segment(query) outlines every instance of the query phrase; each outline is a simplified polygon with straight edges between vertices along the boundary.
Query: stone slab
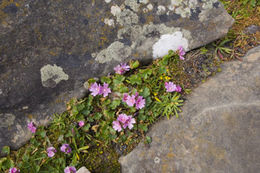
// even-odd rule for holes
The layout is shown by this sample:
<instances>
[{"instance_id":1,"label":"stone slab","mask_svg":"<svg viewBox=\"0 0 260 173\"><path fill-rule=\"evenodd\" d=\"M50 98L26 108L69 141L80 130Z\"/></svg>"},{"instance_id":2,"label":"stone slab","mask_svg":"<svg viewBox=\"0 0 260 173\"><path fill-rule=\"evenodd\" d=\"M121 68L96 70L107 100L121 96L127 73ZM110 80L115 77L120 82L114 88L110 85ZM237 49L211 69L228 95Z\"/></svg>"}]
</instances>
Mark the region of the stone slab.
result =
<instances>
[{"instance_id":1,"label":"stone slab","mask_svg":"<svg viewBox=\"0 0 260 173\"><path fill-rule=\"evenodd\" d=\"M236 61L223 64L222 72L213 77L194 90L187 100L183 107L183 111L178 119L173 117L169 120L163 120L154 125L151 129L148 134L152 139L150 146L146 146L142 143L126 156L120 158L123 173L170 173L174 172L187 173L239 173L252 173L259 172L260 168L260 102L260 46L249 51L247 55L243 58L243 62Z\"/></svg>"},{"instance_id":2,"label":"stone slab","mask_svg":"<svg viewBox=\"0 0 260 173\"><path fill-rule=\"evenodd\" d=\"M54 112L58 113L64 111L64 102L73 97L82 97L87 93L82 84L89 78L101 76L112 71L113 67L121 62L133 59L139 59L145 62L164 54L170 49L175 49L180 45L184 46L187 51L206 44L225 35L232 24L233 20L217 0L167 0L163 1L151 0L50 0L18 0L11 1L1 0L0 7L0 120L0 147L8 145L15 149L22 145L30 138L30 134L26 126L28 122L32 120L39 124L46 124Z\"/></svg>"}]
</instances>

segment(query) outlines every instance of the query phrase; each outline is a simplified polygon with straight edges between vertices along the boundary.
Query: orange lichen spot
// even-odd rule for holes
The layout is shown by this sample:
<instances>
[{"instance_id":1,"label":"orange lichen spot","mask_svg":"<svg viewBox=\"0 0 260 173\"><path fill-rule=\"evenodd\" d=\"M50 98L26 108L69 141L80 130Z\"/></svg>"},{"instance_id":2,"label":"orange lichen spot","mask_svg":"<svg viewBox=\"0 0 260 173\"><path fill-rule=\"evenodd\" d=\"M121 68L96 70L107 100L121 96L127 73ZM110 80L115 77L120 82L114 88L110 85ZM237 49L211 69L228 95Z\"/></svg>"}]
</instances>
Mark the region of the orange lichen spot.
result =
<instances>
[{"instance_id":1,"label":"orange lichen spot","mask_svg":"<svg viewBox=\"0 0 260 173\"><path fill-rule=\"evenodd\" d=\"M146 24L152 23L150 22L154 22L154 16L152 15L148 16L147 15Z\"/></svg>"},{"instance_id":2,"label":"orange lichen spot","mask_svg":"<svg viewBox=\"0 0 260 173\"><path fill-rule=\"evenodd\" d=\"M58 54L52 51L50 51L49 54L53 56L56 56Z\"/></svg>"},{"instance_id":3,"label":"orange lichen spot","mask_svg":"<svg viewBox=\"0 0 260 173\"><path fill-rule=\"evenodd\" d=\"M175 156L174 153L168 153L167 156L169 158L173 158Z\"/></svg>"},{"instance_id":4,"label":"orange lichen spot","mask_svg":"<svg viewBox=\"0 0 260 173\"><path fill-rule=\"evenodd\" d=\"M33 116L32 114L28 114L27 116L30 120L31 118L32 120Z\"/></svg>"},{"instance_id":5,"label":"orange lichen spot","mask_svg":"<svg viewBox=\"0 0 260 173\"><path fill-rule=\"evenodd\" d=\"M136 53L132 55L135 57L139 57L140 56L139 53Z\"/></svg>"}]
</instances>

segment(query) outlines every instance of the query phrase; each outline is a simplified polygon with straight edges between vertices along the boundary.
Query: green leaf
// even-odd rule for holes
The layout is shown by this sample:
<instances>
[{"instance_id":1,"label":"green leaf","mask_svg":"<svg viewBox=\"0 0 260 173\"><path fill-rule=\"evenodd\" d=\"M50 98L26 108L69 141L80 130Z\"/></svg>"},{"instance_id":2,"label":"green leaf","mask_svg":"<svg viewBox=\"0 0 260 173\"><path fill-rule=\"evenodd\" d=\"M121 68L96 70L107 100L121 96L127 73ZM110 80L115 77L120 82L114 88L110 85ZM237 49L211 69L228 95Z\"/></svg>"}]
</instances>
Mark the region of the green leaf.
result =
<instances>
[{"instance_id":1,"label":"green leaf","mask_svg":"<svg viewBox=\"0 0 260 173\"><path fill-rule=\"evenodd\" d=\"M97 81L93 78L89 78L91 79L88 79L89 86L93 83L95 83Z\"/></svg>"},{"instance_id":2,"label":"green leaf","mask_svg":"<svg viewBox=\"0 0 260 173\"><path fill-rule=\"evenodd\" d=\"M90 110L85 108L81 113L86 116L90 114Z\"/></svg>"},{"instance_id":3,"label":"green leaf","mask_svg":"<svg viewBox=\"0 0 260 173\"><path fill-rule=\"evenodd\" d=\"M138 116L139 120L145 120L146 118L147 117L143 114L139 114Z\"/></svg>"},{"instance_id":4,"label":"green leaf","mask_svg":"<svg viewBox=\"0 0 260 173\"><path fill-rule=\"evenodd\" d=\"M129 77L129 81L133 86L134 84L141 85L142 84L142 80L140 76L138 75L132 75Z\"/></svg>"},{"instance_id":5,"label":"green leaf","mask_svg":"<svg viewBox=\"0 0 260 173\"><path fill-rule=\"evenodd\" d=\"M105 76L101 77L101 82L104 83L110 84L111 83L111 79L108 77Z\"/></svg>"},{"instance_id":6,"label":"green leaf","mask_svg":"<svg viewBox=\"0 0 260 173\"><path fill-rule=\"evenodd\" d=\"M39 133L39 137L40 136L43 138L45 138L46 134L46 131L40 131Z\"/></svg>"},{"instance_id":7,"label":"green leaf","mask_svg":"<svg viewBox=\"0 0 260 173\"><path fill-rule=\"evenodd\" d=\"M115 109L120 105L121 101L121 100L120 100L117 99L113 100L110 106L112 110L113 109L114 110Z\"/></svg>"},{"instance_id":8,"label":"green leaf","mask_svg":"<svg viewBox=\"0 0 260 173\"><path fill-rule=\"evenodd\" d=\"M161 66L159 69L159 73L161 74L165 74L166 73L166 69L165 66Z\"/></svg>"},{"instance_id":9,"label":"green leaf","mask_svg":"<svg viewBox=\"0 0 260 173\"><path fill-rule=\"evenodd\" d=\"M86 132L90 129L91 125L89 123L85 125L82 129L82 130Z\"/></svg>"},{"instance_id":10,"label":"green leaf","mask_svg":"<svg viewBox=\"0 0 260 173\"><path fill-rule=\"evenodd\" d=\"M129 91L128 87L126 87L123 83L121 84L116 86L116 88L119 88L119 92L121 93L125 93Z\"/></svg>"},{"instance_id":11,"label":"green leaf","mask_svg":"<svg viewBox=\"0 0 260 173\"><path fill-rule=\"evenodd\" d=\"M130 62L130 67L131 69L135 69L135 68L139 67L140 64L138 60L137 60L133 62Z\"/></svg>"},{"instance_id":12,"label":"green leaf","mask_svg":"<svg viewBox=\"0 0 260 173\"><path fill-rule=\"evenodd\" d=\"M82 104L79 104L76 106L78 111L82 111L85 107L85 105L81 103Z\"/></svg>"},{"instance_id":13,"label":"green leaf","mask_svg":"<svg viewBox=\"0 0 260 173\"><path fill-rule=\"evenodd\" d=\"M144 79L148 79L152 73L152 69L144 69L146 70L142 70L141 73L142 74Z\"/></svg>"},{"instance_id":14,"label":"green leaf","mask_svg":"<svg viewBox=\"0 0 260 173\"><path fill-rule=\"evenodd\" d=\"M78 114L79 112L77 108L77 106L73 106L72 111L72 115L74 115L74 116Z\"/></svg>"},{"instance_id":15,"label":"green leaf","mask_svg":"<svg viewBox=\"0 0 260 173\"><path fill-rule=\"evenodd\" d=\"M108 119L113 119L115 114L115 112L114 111L104 110L104 114L107 120Z\"/></svg>"},{"instance_id":16,"label":"green leaf","mask_svg":"<svg viewBox=\"0 0 260 173\"><path fill-rule=\"evenodd\" d=\"M107 99L101 104L107 106L108 105L112 102L111 101L110 99Z\"/></svg>"},{"instance_id":17,"label":"green leaf","mask_svg":"<svg viewBox=\"0 0 260 173\"><path fill-rule=\"evenodd\" d=\"M148 128L147 125L141 124L140 123L139 128L145 132L147 132Z\"/></svg>"},{"instance_id":18,"label":"green leaf","mask_svg":"<svg viewBox=\"0 0 260 173\"><path fill-rule=\"evenodd\" d=\"M150 94L150 89L146 87L145 87L141 93L142 96L144 97L148 97Z\"/></svg>"},{"instance_id":19,"label":"green leaf","mask_svg":"<svg viewBox=\"0 0 260 173\"><path fill-rule=\"evenodd\" d=\"M89 146L85 146L83 147L82 147L78 149L79 151L86 150L90 147Z\"/></svg>"},{"instance_id":20,"label":"green leaf","mask_svg":"<svg viewBox=\"0 0 260 173\"><path fill-rule=\"evenodd\" d=\"M121 84L125 79L125 77L121 75L118 75L118 74L114 77L113 82L113 84L116 85Z\"/></svg>"},{"instance_id":21,"label":"green leaf","mask_svg":"<svg viewBox=\"0 0 260 173\"><path fill-rule=\"evenodd\" d=\"M2 154L7 155L11 154L10 153L10 147L9 146L6 146L2 147L2 152L1 150Z\"/></svg>"},{"instance_id":22,"label":"green leaf","mask_svg":"<svg viewBox=\"0 0 260 173\"><path fill-rule=\"evenodd\" d=\"M152 140L151 137L147 136L146 137L146 143L149 144L153 141Z\"/></svg>"},{"instance_id":23,"label":"green leaf","mask_svg":"<svg viewBox=\"0 0 260 173\"><path fill-rule=\"evenodd\" d=\"M5 160L1 163L1 167L3 170L8 169L14 167L14 162L10 159L6 158L8 159L3 159Z\"/></svg>"},{"instance_id":24,"label":"green leaf","mask_svg":"<svg viewBox=\"0 0 260 173\"><path fill-rule=\"evenodd\" d=\"M95 113L93 117L95 120L99 120L103 115L104 114L99 113Z\"/></svg>"}]
</instances>

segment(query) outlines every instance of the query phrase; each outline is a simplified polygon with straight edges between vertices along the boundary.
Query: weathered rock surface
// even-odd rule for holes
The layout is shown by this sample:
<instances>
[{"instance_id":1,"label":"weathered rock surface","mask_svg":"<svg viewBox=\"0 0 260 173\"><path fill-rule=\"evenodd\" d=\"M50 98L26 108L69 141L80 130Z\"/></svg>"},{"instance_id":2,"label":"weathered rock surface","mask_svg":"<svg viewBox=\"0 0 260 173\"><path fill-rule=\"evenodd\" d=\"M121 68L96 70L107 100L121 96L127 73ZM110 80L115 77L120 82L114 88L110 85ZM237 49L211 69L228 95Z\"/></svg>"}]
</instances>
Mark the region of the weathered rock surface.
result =
<instances>
[{"instance_id":1,"label":"weathered rock surface","mask_svg":"<svg viewBox=\"0 0 260 173\"><path fill-rule=\"evenodd\" d=\"M40 124L46 124L53 112L60 112L64 110L64 102L72 97L80 97L84 95L83 83L90 77L103 75L111 71L114 66L120 62L132 59L141 59L145 61L159 56L166 52L166 48L176 49L180 44L188 50L204 45L226 34L233 21L220 3L216 0L167 0L158 2L157 0L70 0L39 0L35 1L27 0L15 1L0 0L0 7L0 120L0 146L9 145L15 149L26 141L30 136L26 126L30 118ZM169 41L172 45L166 46Z\"/></svg>"},{"instance_id":2,"label":"weathered rock surface","mask_svg":"<svg viewBox=\"0 0 260 173\"><path fill-rule=\"evenodd\" d=\"M177 120L174 116L169 120L163 120L153 126L148 135L152 137L152 141L149 148L142 143L126 156L120 158L120 162L122 166L122 172L131 173L165 173L179 172L182 173L227 173L252 173L259 172L260 168L260 147L259 149L260 141L260 47L252 49L244 58L242 63L238 61L227 63L223 66L223 71L194 90L183 107L183 111Z\"/></svg>"},{"instance_id":3,"label":"weathered rock surface","mask_svg":"<svg viewBox=\"0 0 260 173\"><path fill-rule=\"evenodd\" d=\"M82 167L76 172L79 173L90 173L90 172L86 167Z\"/></svg>"}]
</instances>

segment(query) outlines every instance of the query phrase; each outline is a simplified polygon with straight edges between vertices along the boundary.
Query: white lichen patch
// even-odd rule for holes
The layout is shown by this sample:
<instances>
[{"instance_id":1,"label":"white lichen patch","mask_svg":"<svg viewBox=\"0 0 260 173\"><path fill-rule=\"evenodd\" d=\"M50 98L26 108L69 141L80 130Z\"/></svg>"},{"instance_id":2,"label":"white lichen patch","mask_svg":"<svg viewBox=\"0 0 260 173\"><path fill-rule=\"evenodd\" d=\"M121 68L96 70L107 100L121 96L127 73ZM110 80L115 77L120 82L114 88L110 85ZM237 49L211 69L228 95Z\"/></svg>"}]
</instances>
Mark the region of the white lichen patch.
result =
<instances>
[{"instance_id":1,"label":"white lichen patch","mask_svg":"<svg viewBox=\"0 0 260 173\"><path fill-rule=\"evenodd\" d=\"M114 20L112 19L105 18L104 21L104 23L110 26L114 26Z\"/></svg>"},{"instance_id":2,"label":"white lichen patch","mask_svg":"<svg viewBox=\"0 0 260 173\"><path fill-rule=\"evenodd\" d=\"M166 10L166 7L162 5L159 5L157 8L157 15L160 15L165 14Z\"/></svg>"},{"instance_id":3,"label":"white lichen patch","mask_svg":"<svg viewBox=\"0 0 260 173\"><path fill-rule=\"evenodd\" d=\"M189 3L189 8L196 8L198 3L198 1L196 0L190 0Z\"/></svg>"},{"instance_id":4,"label":"white lichen patch","mask_svg":"<svg viewBox=\"0 0 260 173\"><path fill-rule=\"evenodd\" d=\"M143 4L146 4L150 1L148 0L139 0L139 2Z\"/></svg>"},{"instance_id":5,"label":"white lichen patch","mask_svg":"<svg viewBox=\"0 0 260 173\"><path fill-rule=\"evenodd\" d=\"M147 9L151 11L152 9L153 11L153 5L151 3L147 5Z\"/></svg>"},{"instance_id":6,"label":"white lichen patch","mask_svg":"<svg viewBox=\"0 0 260 173\"><path fill-rule=\"evenodd\" d=\"M171 0L171 6L177 6L181 5L181 4L183 0Z\"/></svg>"},{"instance_id":7,"label":"white lichen patch","mask_svg":"<svg viewBox=\"0 0 260 173\"><path fill-rule=\"evenodd\" d=\"M178 14L183 18L189 18L191 15L191 9L187 7L185 8L184 9L181 5L180 7L176 8L175 13Z\"/></svg>"},{"instance_id":8,"label":"white lichen patch","mask_svg":"<svg viewBox=\"0 0 260 173\"><path fill-rule=\"evenodd\" d=\"M114 17L115 16L121 13L121 8L119 6L115 5L113 6L111 6L111 13Z\"/></svg>"},{"instance_id":9,"label":"white lichen patch","mask_svg":"<svg viewBox=\"0 0 260 173\"><path fill-rule=\"evenodd\" d=\"M106 3L110 3L112 1L110 0L105 0Z\"/></svg>"},{"instance_id":10,"label":"white lichen patch","mask_svg":"<svg viewBox=\"0 0 260 173\"><path fill-rule=\"evenodd\" d=\"M125 5L130 7L133 11L138 12L139 10L140 4L138 4L136 0L125 0Z\"/></svg>"},{"instance_id":11,"label":"white lichen patch","mask_svg":"<svg viewBox=\"0 0 260 173\"><path fill-rule=\"evenodd\" d=\"M154 163L157 164L161 163L160 162L160 158L159 157L155 157L154 159Z\"/></svg>"},{"instance_id":12,"label":"white lichen patch","mask_svg":"<svg viewBox=\"0 0 260 173\"><path fill-rule=\"evenodd\" d=\"M155 59L167 55L169 50L171 50L176 51L181 45L186 51L188 48L188 40L185 38L184 37L182 32L178 31L172 34L168 34L162 35L158 41L153 45L153 58Z\"/></svg>"},{"instance_id":13,"label":"white lichen patch","mask_svg":"<svg viewBox=\"0 0 260 173\"><path fill-rule=\"evenodd\" d=\"M121 26L130 26L134 24L137 24L139 20L138 15L130 10L128 9L124 9L122 12L116 15L117 21Z\"/></svg>"},{"instance_id":14,"label":"white lichen patch","mask_svg":"<svg viewBox=\"0 0 260 173\"><path fill-rule=\"evenodd\" d=\"M42 85L45 87L55 87L60 81L64 80L68 80L69 78L69 77L63 70L63 69L55 64L53 66L49 64L44 66L40 69Z\"/></svg>"},{"instance_id":15,"label":"white lichen patch","mask_svg":"<svg viewBox=\"0 0 260 173\"><path fill-rule=\"evenodd\" d=\"M99 53L98 54L95 60L99 62L100 63L105 63L114 60L119 62L128 57L131 55L131 48L128 46L126 46L122 43L118 41L117 41L115 42L114 42L107 48L103 50Z\"/></svg>"},{"instance_id":16,"label":"white lichen patch","mask_svg":"<svg viewBox=\"0 0 260 173\"><path fill-rule=\"evenodd\" d=\"M219 1L217 0L202 0L203 3L202 8L205 9L209 9L213 8L213 4Z\"/></svg>"},{"instance_id":17,"label":"white lichen patch","mask_svg":"<svg viewBox=\"0 0 260 173\"><path fill-rule=\"evenodd\" d=\"M199 6L198 4L198 0L191 0L187 1L187 0L186 1L178 0L171 0L171 4L168 7L169 10L174 12L175 13L179 15L183 18L189 18L191 15L191 10L194 9Z\"/></svg>"},{"instance_id":18,"label":"white lichen patch","mask_svg":"<svg viewBox=\"0 0 260 173\"><path fill-rule=\"evenodd\" d=\"M210 16L211 12L212 9L213 11L213 5L216 1L217 3L217 0L211 0L207 1L203 0L203 4L202 9L203 9L201 13L199 14L199 18L200 22L203 22L209 19L207 18Z\"/></svg>"}]
</instances>

